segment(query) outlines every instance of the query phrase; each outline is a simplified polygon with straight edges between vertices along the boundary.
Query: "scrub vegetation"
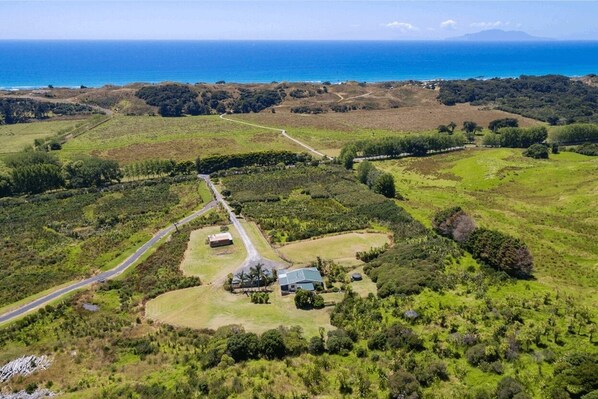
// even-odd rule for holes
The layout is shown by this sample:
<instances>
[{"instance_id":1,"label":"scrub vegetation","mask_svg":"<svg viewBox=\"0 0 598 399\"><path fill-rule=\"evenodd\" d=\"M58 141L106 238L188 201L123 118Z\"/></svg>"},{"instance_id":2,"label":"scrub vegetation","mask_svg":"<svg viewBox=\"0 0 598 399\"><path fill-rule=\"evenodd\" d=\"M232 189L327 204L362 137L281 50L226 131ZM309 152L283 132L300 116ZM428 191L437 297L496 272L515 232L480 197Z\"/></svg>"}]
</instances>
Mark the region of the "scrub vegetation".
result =
<instances>
[{"instance_id":1,"label":"scrub vegetation","mask_svg":"<svg viewBox=\"0 0 598 399\"><path fill-rule=\"evenodd\" d=\"M267 265L310 265L322 271L324 287L283 296L276 285L234 288L233 282L246 255L239 233L220 207L181 227L123 275L85 289L0 327L0 365L25 354L47 355L53 362L49 369L4 382L1 393L46 388L70 398L299 398L322 397L373 398L510 398L593 399L598 389L597 275L598 254L596 200L598 191L595 125L566 123L595 121L595 93L581 81L552 76L481 81L382 83L231 85L163 85L97 89L109 99L81 89L77 95L118 112L112 118L64 141L60 150L39 146L28 155L4 156L1 168L0 190L15 170L38 165L61 172L62 184L41 195L34 190L15 190L14 196L0 200L0 306L116 265L155 232L212 199L209 189L188 173L207 172L236 214ZM215 112L254 112L232 118L287 129L291 136L338 156L335 160L312 158L278 132L218 119ZM99 182L87 181L74 161L82 155L100 157L108 166L119 160L124 175ZM229 229L234 245L210 249L205 236ZM398 129L397 115L412 115L424 128ZM564 126L549 126L489 108L495 107ZM438 154L438 150L459 147L460 151ZM320 114L291 113L319 108ZM124 109L144 116L122 116ZM68 99L68 90L55 92Z\"/></svg>"}]
</instances>

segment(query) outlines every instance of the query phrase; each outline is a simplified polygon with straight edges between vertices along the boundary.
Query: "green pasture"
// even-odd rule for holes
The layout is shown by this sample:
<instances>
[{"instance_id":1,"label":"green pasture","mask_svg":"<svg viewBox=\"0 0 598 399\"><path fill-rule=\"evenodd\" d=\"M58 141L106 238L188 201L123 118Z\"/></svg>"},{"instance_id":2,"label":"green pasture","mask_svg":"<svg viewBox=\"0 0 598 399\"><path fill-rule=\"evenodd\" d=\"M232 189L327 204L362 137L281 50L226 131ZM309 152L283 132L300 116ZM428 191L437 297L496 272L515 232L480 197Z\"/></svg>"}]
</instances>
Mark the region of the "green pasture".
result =
<instances>
[{"instance_id":1,"label":"green pasture","mask_svg":"<svg viewBox=\"0 0 598 399\"><path fill-rule=\"evenodd\" d=\"M33 145L35 139L45 139L71 130L84 122L81 120L60 120L58 121L48 121L6 125L0 125L0 154L7 154L17 152Z\"/></svg>"},{"instance_id":2,"label":"green pasture","mask_svg":"<svg viewBox=\"0 0 598 399\"><path fill-rule=\"evenodd\" d=\"M118 116L88 132L73 139L65 144L61 153L63 157L67 158L82 154L93 154L117 160L123 164L146 159L161 159L192 160L199 156L239 153L252 151L281 150L291 150L298 151L302 149L274 131L249 126L223 120L216 116L204 116L173 118L165 118L157 116Z\"/></svg>"},{"instance_id":3,"label":"green pasture","mask_svg":"<svg viewBox=\"0 0 598 399\"><path fill-rule=\"evenodd\" d=\"M598 159L568 152L554 155L548 160L535 160L523 157L520 149L473 149L460 152L423 158L413 158L376 162L377 167L394 175L398 192L406 198L399 204L429 227L432 216L439 210L458 205L462 207L473 216L479 226L496 229L511 234L524 240L530 248L535 260L536 275L539 280L559 289L566 289L579 294L586 293L585 300L596 300L596 292L593 288L598 284L598 241L595 236L598 229L598 214L596 210L598 194Z\"/></svg>"}]
</instances>

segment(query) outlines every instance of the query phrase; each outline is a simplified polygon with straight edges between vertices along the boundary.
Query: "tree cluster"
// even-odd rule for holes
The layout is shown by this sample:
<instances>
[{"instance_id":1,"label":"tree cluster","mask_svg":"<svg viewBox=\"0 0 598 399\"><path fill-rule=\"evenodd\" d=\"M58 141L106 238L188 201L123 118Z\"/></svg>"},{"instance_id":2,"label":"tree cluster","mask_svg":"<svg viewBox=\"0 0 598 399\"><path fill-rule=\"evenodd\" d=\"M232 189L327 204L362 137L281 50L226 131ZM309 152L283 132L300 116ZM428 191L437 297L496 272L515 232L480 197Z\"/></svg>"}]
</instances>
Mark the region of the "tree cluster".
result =
<instances>
[{"instance_id":1,"label":"tree cluster","mask_svg":"<svg viewBox=\"0 0 598 399\"><path fill-rule=\"evenodd\" d=\"M598 88L564 76L554 75L544 76L522 76L518 78L479 80L474 79L445 81L440 84L439 100L446 105L469 102L475 105L495 104L498 109L557 124L562 121L566 123L579 122L598 122Z\"/></svg>"},{"instance_id":2,"label":"tree cluster","mask_svg":"<svg viewBox=\"0 0 598 399\"><path fill-rule=\"evenodd\" d=\"M33 120L42 120L47 118L51 115L67 116L74 115L89 115L97 112L87 105L79 104L38 101L26 98L0 98L0 125L4 124L9 125L9 124L24 123Z\"/></svg>"},{"instance_id":3,"label":"tree cluster","mask_svg":"<svg viewBox=\"0 0 598 399\"><path fill-rule=\"evenodd\" d=\"M527 148L532 145L544 142L548 136L548 132L545 126L536 126L538 127L522 128L518 128L512 127L499 129L497 133L489 133L484 136L482 142L484 145L505 147L510 148Z\"/></svg>"},{"instance_id":4,"label":"tree cluster","mask_svg":"<svg viewBox=\"0 0 598 399\"><path fill-rule=\"evenodd\" d=\"M281 103L286 95L285 91L281 88L277 89L263 89L257 90L245 89L241 89L239 98L235 100L232 106L233 113L242 113L259 112L265 109Z\"/></svg>"},{"instance_id":5,"label":"tree cluster","mask_svg":"<svg viewBox=\"0 0 598 399\"><path fill-rule=\"evenodd\" d=\"M573 124L571 125L559 127L552 130L550 136L550 142L561 144L577 144L589 142L598 143L598 124Z\"/></svg>"},{"instance_id":6,"label":"tree cluster","mask_svg":"<svg viewBox=\"0 0 598 399\"><path fill-rule=\"evenodd\" d=\"M239 154L221 155L208 156L200 159L198 158L196 162L197 173L210 174L222 170L234 168L240 168L248 166L271 166L279 164L283 164L288 165L307 161L311 159L310 155L303 153L299 154L288 151L266 151L262 152L252 152Z\"/></svg>"},{"instance_id":7,"label":"tree cluster","mask_svg":"<svg viewBox=\"0 0 598 399\"><path fill-rule=\"evenodd\" d=\"M144 100L147 104L158 107L158 111L162 117L178 117L184 114L193 115L202 115L209 114L209 109L202 105L197 101L198 93L185 85L177 84L168 84L164 85L155 85L143 87L137 91L136 96Z\"/></svg>"},{"instance_id":8,"label":"tree cluster","mask_svg":"<svg viewBox=\"0 0 598 399\"><path fill-rule=\"evenodd\" d=\"M357 172L358 180L362 183L367 185L370 189L379 194L381 194L388 198L395 198L397 195L393 176L389 173L382 173L369 161L365 160L358 165Z\"/></svg>"},{"instance_id":9,"label":"tree cluster","mask_svg":"<svg viewBox=\"0 0 598 399\"><path fill-rule=\"evenodd\" d=\"M506 128L515 128L519 127L518 119L514 118L500 118L502 119L491 120L493 121L489 122L488 129L489 129L494 132L498 131L499 129Z\"/></svg>"},{"instance_id":10,"label":"tree cluster","mask_svg":"<svg viewBox=\"0 0 598 399\"><path fill-rule=\"evenodd\" d=\"M472 232L469 238L463 245L466 250L472 254L475 258L496 269L503 271L512 276L526 278L532 275L533 269L533 259L526 245L520 240L500 232L483 228L478 228Z\"/></svg>"},{"instance_id":11,"label":"tree cluster","mask_svg":"<svg viewBox=\"0 0 598 399\"><path fill-rule=\"evenodd\" d=\"M472 218L465 213L460 207L456 207L447 209L436 214L432 222L432 226L435 231L442 236L447 237L459 243L463 243L468 240L471 234L476 228L475 223Z\"/></svg>"},{"instance_id":12,"label":"tree cluster","mask_svg":"<svg viewBox=\"0 0 598 399\"><path fill-rule=\"evenodd\" d=\"M579 154L585 155L588 156L598 156L598 143L585 143L581 145L576 147L573 151Z\"/></svg>"},{"instance_id":13,"label":"tree cluster","mask_svg":"<svg viewBox=\"0 0 598 399\"><path fill-rule=\"evenodd\" d=\"M439 234L450 238L456 241L475 258L496 269L504 272L512 276L525 278L531 276L533 269L533 259L526 245L520 240L500 232L483 228L476 228L473 220L459 207L454 207L437 213L432 222L434 230Z\"/></svg>"},{"instance_id":14,"label":"tree cluster","mask_svg":"<svg viewBox=\"0 0 598 399\"><path fill-rule=\"evenodd\" d=\"M466 141L462 135L456 134L451 135L435 134L411 134L400 137L388 137L377 139L373 139L363 140L344 146L339 156L340 162L348 168L352 168L354 159L358 156L368 157L381 156L395 157L404 154L415 156L424 156L431 151L441 151L457 147L462 147Z\"/></svg>"},{"instance_id":15,"label":"tree cluster","mask_svg":"<svg viewBox=\"0 0 598 399\"><path fill-rule=\"evenodd\" d=\"M297 106L293 107L290 109L291 113L308 114L321 114L326 112L326 110L320 106L314 106L304 105L302 106Z\"/></svg>"},{"instance_id":16,"label":"tree cluster","mask_svg":"<svg viewBox=\"0 0 598 399\"><path fill-rule=\"evenodd\" d=\"M190 161L183 161L177 162L173 160L145 160L125 165L122 169L124 176L130 178L146 178L162 176L170 176L189 175L194 173L196 169L194 162Z\"/></svg>"},{"instance_id":17,"label":"tree cluster","mask_svg":"<svg viewBox=\"0 0 598 399\"><path fill-rule=\"evenodd\" d=\"M27 151L13 155L6 160L7 167L11 168L9 176L0 177L0 195L8 196L14 194L34 194L65 187L70 188L97 187L114 182L119 182L122 176L117 162L93 157L86 157L62 163L52 154L34 151Z\"/></svg>"}]
</instances>

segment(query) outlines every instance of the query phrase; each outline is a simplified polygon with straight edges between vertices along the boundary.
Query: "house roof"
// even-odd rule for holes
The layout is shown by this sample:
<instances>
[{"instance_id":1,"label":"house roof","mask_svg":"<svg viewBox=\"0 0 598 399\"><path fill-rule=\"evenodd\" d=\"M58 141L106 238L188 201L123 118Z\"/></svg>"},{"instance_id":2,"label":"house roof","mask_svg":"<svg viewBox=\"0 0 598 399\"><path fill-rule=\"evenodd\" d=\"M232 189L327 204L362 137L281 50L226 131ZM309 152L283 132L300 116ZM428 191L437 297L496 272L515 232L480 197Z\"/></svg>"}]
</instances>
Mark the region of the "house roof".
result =
<instances>
[{"instance_id":1,"label":"house roof","mask_svg":"<svg viewBox=\"0 0 598 399\"><path fill-rule=\"evenodd\" d=\"M283 272L279 272L278 277L279 282L280 286L292 284L307 283L324 283L321 275L317 268L302 268L294 270Z\"/></svg>"},{"instance_id":2,"label":"house roof","mask_svg":"<svg viewBox=\"0 0 598 399\"><path fill-rule=\"evenodd\" d=\"M314 291L315 289L314 284L310 282L311 283L298 283L296 287L307 291Z\"/></svg>"},{"instance_id":3,"label":"house roof","mask_svg":"<svg viewBox=\"0 0 598 399\"><path fill-rule=\"evenodd\" d=\"M209 241L219 241L228 240L232 241L233 239L231 233L227 232L223 232L225 233L221 233L210 235L208 237Z\"/></svg>"}]
</instances>

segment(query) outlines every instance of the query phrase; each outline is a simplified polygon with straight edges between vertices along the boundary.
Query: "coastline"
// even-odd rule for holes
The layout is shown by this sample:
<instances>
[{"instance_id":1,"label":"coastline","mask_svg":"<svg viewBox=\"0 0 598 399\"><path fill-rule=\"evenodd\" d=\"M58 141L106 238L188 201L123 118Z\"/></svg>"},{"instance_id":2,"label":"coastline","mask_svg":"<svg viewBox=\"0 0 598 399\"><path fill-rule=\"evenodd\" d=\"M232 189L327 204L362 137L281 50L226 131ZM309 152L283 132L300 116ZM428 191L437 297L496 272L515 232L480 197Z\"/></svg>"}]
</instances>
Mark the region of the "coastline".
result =
<instances>
[{"instance_id":1,"label":"coastline","mask_svg":"<svg viewBox=\"0 0 598 399\"><path fill-rule=\"evenodd\" d=\"M157 85L166 83L187 84L197 84L216 85L218 81L204 81L191 83L173 80L151 81L142 81L136 80L120 84L112 83L107 83L96 85L87 85L83 88L79 85L52 85L54 89L72 90L87 89L97 89L105 87L126 87L134 84L147 85ZM414 79L396 79L372 81L364 80L358 80L368 84L379 84L391 82L406 82L410 81L417 82L424 84L455 80L465 80L469 79L482 80L517 78L522 75L513 75L511 76L471 76L444 78ZM278 83L301 84L321 84L324 82L330 82L330 85L339 85L351 82L359 82L356 80L351 80L331 81L323 79L319 80L282 80ZM33 90L41 90L48 89L48 85L40 85L5 87L0 85L0 91L15 92ZM265 85L273 83L273 81L248 81L244 82L238 81L226 81L226 85ZM574 79L598 73L598 71L584 74L568 75L555 72L549 74L559 75ZM542 75L524 74L527 76L544 76Z\"/></svg>"},{"instance_id":2,"label":"coastline","mask_svg":"<svg viewBox=\"0 0 598 399\"><path fill-rule=\"evenodd\" d=\"M334 83L353 81L372 83L415 80L420 82L476 78L488 79L553 74L576 77L598 72L598 41L484 42L450 41L50 41L12 41L0 40L0 90L28 90L53 87L78 88L82 86L97 88L107 85L120 86L142 82L149 84L163 82L214 83L220 81L239 84L262 84L274 81L315 83L327 81Z\"/></svg>"}]
</instances>

